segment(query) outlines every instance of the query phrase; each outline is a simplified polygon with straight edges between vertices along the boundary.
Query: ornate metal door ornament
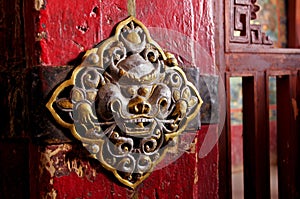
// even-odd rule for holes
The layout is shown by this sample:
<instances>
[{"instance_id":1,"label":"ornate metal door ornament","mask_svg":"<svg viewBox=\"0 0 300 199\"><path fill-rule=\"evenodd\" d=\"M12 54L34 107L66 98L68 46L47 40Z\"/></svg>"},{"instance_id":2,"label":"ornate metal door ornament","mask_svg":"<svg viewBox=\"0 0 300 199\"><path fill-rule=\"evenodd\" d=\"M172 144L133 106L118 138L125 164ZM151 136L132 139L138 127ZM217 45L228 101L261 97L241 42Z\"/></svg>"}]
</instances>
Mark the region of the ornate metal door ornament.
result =
<instances>
[{"instance_id":1,"label":"ornate metal door ornament","mask_svg":"<svg viewBox=\"0 0 300 199\"><path fill-rule=\"evenodd\" d=\"M102 42L96 47L86 52L80 65L73 71L71 79L67 80L57 87L46 106L60 125L70 129L72 133L89 151L93 157L100 161L104 168L112 172L120 182L133 189L146 178L147 178L154 168L162 159L178 135L182 133L187 125L199 112L202 101L196 89L186 78L185 74L177 65L176 59L170 53L166 53L152 40L146 27L139 21L132 16L118 24L114 36Z\"/></svg>"}]
</instances>

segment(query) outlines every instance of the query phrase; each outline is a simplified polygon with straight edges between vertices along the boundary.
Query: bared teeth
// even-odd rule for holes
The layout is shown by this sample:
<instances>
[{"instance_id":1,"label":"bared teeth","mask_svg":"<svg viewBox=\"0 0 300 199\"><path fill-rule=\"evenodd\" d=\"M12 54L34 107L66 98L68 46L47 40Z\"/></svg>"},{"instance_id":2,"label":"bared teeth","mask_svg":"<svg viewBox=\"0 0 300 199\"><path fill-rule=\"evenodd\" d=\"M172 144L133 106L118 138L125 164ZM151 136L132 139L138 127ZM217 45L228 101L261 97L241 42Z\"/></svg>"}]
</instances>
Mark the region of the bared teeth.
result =
<instances>
[{"instance_id":1,"label":"bared teeth","mask_svg":"<svg viewBox=\"0 0 300 199\"><path fill-rule=\"evenodd\" d=\"M153 122L154 120L153 119L139 118L140 119L136 119L124 120L125 123L133 123L148 122Z\"/></svg>"},{"instance_id":2,"label":"bared teeth","mask_svg":"<svg viewBox=\"0 0 300 199\"><path fill-rule=\"evenodd\" d=\"M144 128L143 122L138 122L137 124L140 128Z\"/></svg>"}]
</instances>

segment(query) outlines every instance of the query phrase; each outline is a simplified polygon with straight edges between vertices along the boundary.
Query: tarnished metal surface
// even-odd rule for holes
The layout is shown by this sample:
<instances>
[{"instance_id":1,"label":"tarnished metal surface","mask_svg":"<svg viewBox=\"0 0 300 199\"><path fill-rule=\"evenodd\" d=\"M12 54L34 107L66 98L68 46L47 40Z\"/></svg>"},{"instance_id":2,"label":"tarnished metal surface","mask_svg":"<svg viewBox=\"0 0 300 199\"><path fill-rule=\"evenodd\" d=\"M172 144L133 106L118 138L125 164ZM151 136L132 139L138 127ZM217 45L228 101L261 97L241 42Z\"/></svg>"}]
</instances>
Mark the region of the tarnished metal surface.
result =
<instances>
[{"instance_id":1,"label":"tarnished metal surface","mask_svg":"<svg viewBox=\"0 0 300 199\"><path fill-rule=\"evenodd\" d=\"M71 133L70 133L65 129L61 127L52 119L51 115L45 106L45 103L49 100L50 94L55 88L57 84L65 80L73 67L72 66L54 67L33 67L28 75L31 83L30 91L30 111L31 129L32 139L37 142L42 143L49 143L47 144L56 143L61 143L70 142L72 139Z\"/></svg>"},{"instance_id":2,"label":"tarnished metal surface","mask_svg":"<svg viewBox=\"0 0 300 199\"><path fill-rule=\"evenodd\" d=\"M201 115L201 123L204 124L215 124L219 123L219 99L218 90L219 80L219 76L211 75L200 75L199 81L199 85L201 85L200 91L200 95L202 98L204 103L203 104L200 111Z\"/></svg>"},{"instance_id":3,"label":"tarnished metal surface","mask_svg":"<svg viewBox=\"0 0 300 199\"><path fill-rule=\"evenodd\" d=\"M189 67L184 67L183 70L185 73L187 77L187 79L193 83L199 92L200 95L203 101L199 115L198 115L188 124L187 129L192 131L196 130L200 128L201 124L215 124L219 122L219 98L218 94L219 76L215 75L201 74L199 69L202 66L199 66L199 68Z\"/></svg>"},{"instance_id":4,"label":"tarnished metal surface","mask_svg":"<svg viewBox=\"0 0 300 199\"><path fill-rule=\"evenodd\" d=\"M76 139L80 140L96 160L97 158L105 168L113 173L120 182L130 187L134 188L148 177L158 163L162 161L165 155L177 142L177 138L185 129L187 125L199 112L202 101L194 85L186 79L184 72L178 66L177 60L172 54L163 52L156 42L152 40L146 27L139 21L133 17L129 17L118 25L114 36L100 43L97 47L87 51L83 59L82 64L75 68L70 79L63 82L54 92L47 104L48 108L58 123L64 127L69 128Z\"/></svg>"},{"instance_id":5,"label":"tarnished metal surface","mask_svg":"<svg viewBox=\"0 0 300 199\"><path fill-rule=\"evenodd\" d=\"M32 82L31 86L30 103L31 103L30 112L32 124L32 139L40 143L63 143L72 141L72 137L66 129L60 127L50 116L49 112L44 105L50 97L50 93L55 89L58 83L62 82L69 77L74 66L48 67L38 66L40 67L35 67L29 72L30 82ZM187 131L196 132L201 126L201 124L212 124L218 122L218 105L219 101L217 92L218 78L217 76L209 75L199 75L199 68L185 67L183 69L187 77L187 79L195 85L203 100L203 104L201 107L201 119L199 114L192 120L189 123L186 128Z\"/></svg>"}]
</instances>

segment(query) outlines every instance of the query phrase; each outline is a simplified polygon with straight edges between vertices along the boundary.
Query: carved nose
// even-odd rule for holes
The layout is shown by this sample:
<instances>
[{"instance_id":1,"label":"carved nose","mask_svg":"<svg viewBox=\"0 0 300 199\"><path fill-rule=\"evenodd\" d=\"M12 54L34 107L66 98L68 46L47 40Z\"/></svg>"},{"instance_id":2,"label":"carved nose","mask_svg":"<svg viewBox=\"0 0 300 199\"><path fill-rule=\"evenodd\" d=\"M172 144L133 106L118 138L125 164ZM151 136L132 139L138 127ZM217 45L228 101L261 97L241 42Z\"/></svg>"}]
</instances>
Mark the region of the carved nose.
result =
<instances>
[{"instance_id":1,"label":"carved nose","mask_svg":"<svg viewBox=\"0 0 300 199\"><path fill-rule=\"evenodd\" d=\"M129 113L136 114L145 114L149 113L151 109L151 105L147 102L146 103L145 99L139 96L138 96L134 98L129 101L128 107Z\"/></svg>"}]
</instances>

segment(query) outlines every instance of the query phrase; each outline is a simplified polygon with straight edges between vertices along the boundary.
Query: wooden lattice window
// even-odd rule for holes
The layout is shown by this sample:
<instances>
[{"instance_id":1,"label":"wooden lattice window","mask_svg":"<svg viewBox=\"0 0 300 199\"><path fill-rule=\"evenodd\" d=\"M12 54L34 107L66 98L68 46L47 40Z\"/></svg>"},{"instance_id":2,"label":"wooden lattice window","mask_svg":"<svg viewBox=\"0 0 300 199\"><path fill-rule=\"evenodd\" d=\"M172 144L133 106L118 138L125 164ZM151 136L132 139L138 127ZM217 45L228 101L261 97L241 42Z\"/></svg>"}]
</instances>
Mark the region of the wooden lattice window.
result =
<instances>
[{"instance_id":1,"label":"wooden lattice window","mask_svg":"<svg viewBox=\"0 0 300 199\"><path fill-rule=\"evenodd\" d=\"M299 114L300 96L300 49L282 48L277 48L274 42L267 36L258 20L254 21L257 17L257 11L264 8L259 7L257 0L232 0L228 1L218 1L216 8L225 12L216 12L217 34L216 40L217 58L216 62L225 81L227 97L227 122L220 138L220 198L230 198L234 195L232 191L232 170L231 165L232 159L231 154L232 148L230 110L230 78L235 77L241 78L241 85L243 98L241 111L243 128L242 132L243 154L243 192L244 198L271 198L270 184L273 180L270 180L270 126L269 121L270 115L269 90L270 78L274 79L276 86L277 155L278 177L278 188L277 195L281 198L300 198L299 184L300 174L297 168L300 164L299 148L300 142L299 138L300 126ZM296 24L300 22L297 18L295 1L288 1L287 26L286 45L293 48L298 46ZM225 20L225 24L219 23Z\"/></svg>"}]
</instances>

